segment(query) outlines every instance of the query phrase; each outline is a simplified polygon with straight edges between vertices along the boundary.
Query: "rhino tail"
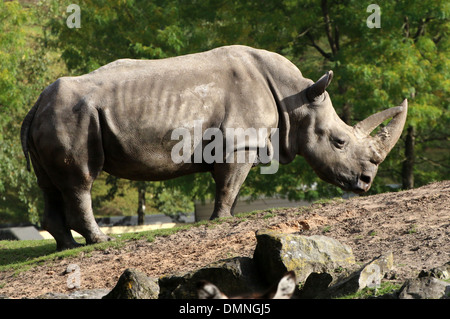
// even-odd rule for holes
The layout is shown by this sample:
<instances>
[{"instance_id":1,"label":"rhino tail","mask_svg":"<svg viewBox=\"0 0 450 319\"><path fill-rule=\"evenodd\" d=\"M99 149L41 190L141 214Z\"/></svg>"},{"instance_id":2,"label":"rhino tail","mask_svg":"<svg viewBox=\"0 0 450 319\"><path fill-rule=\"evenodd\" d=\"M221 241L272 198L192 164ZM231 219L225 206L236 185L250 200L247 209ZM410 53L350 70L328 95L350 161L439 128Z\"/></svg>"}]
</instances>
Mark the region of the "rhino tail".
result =
<instances>
[{"instance_id":1,"label":"rhino tail","mask_svg":"<svg viewBox=\"0 0 450 319\"><path fill-rule=\"evenodd\" d=\"M33 120L36 112L38 108L40 100L41 100L41 95L28 113L24 119L21 127L21 131L20 133L22 149L25 156L28 171L31 171L29 155L28 140L30 127Z\"/></svg>"}]
</instances>

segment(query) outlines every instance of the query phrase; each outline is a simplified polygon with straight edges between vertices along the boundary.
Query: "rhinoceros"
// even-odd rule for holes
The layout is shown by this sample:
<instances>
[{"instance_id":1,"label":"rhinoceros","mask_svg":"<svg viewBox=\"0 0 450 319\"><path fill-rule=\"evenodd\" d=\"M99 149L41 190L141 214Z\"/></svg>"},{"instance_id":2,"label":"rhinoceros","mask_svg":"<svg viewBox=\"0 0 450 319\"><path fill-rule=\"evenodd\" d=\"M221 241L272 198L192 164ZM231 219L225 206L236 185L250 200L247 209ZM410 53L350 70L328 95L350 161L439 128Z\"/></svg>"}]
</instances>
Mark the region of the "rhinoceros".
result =
<instances>
[{"instance_id":1,"label":"rhinoceros","mask_svg":"<svg viewBox=\"0 0 450 319\"><path fill-rule=\"evenodd\" d=\"M88 244L111 240L99 228L94 218L90 193L93 182L102 170L117 177L133 180L164 180L199 172L211 172L216 185L215 204L211 219L231 215L240 188L256 161L174 161L173 150L179 141L173 138L174 131L183 127L192 133L196 122L201 121L202 134L213 127L225 140L228 128L265 129L257 142L259 146L263 145L271 157L283 165L293 161L296 155L303 156L320 178L345 190L360 193L369 189L379 166L400 137L407 116L407 100L400 106L389 108L369 117L352 127L344 123L335 112L326 89L333 77L333 71L328 71L316 82L303 77L301 71L285 57L269 51L234 45L194 54L156 60L120 59L82 76L60 78L46 88L24 119L21 130L21 142L29 170L31 160L38 183L43 192L45 204L43 227L55 238L58 250L68 249L79 245L72 237L70 230L74 230L83 236ZM253 145L242 145L230 151L250 155L261 150ZM206 140L184 149L194 154L195 149L209 146ZM370 133L388 118L392 120L373 137Z\"/></svg>"}]
</instances>

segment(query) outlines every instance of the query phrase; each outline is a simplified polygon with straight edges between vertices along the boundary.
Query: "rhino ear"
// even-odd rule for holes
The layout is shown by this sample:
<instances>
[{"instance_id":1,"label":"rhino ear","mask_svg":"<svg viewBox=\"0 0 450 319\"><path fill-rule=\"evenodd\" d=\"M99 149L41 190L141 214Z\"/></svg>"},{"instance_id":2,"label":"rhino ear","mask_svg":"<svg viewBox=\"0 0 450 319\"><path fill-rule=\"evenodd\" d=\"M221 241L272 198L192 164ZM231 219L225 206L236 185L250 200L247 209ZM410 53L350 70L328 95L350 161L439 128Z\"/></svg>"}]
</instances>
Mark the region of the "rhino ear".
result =
<instances>
[{"instance_id":1,"label":"rhino ear","mask_svg":"<svg viewBox=\"0 0 450 319\"><path fill-rule=\"evenodd\" d=\"M333 71L330 70L325 74L316 82L306 89L306 96L310 103L314 101L315 99L323 94L330 83L333 77Z\"/></svg>"}]
</instances>

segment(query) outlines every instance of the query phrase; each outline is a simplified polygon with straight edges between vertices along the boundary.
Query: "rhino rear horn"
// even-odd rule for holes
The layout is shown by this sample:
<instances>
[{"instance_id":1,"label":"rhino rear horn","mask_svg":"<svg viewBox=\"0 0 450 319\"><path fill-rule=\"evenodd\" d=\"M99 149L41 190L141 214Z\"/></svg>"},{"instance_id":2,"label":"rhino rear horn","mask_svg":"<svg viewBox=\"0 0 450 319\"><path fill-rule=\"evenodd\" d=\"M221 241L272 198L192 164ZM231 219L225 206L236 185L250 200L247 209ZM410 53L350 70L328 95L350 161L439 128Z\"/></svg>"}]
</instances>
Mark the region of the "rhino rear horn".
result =
<instances>
[{"instance_id":1,"label":"rhino rear horn","mask_svg":"<svg viewBox=\"0 0 450 319\"><path fill-rule=\"evenodd\" d=\"M325 74L316 82L309 87L308 87L306 91L306 95L309 101L309 102L313 102L316 98L323 94L330 83L333 77L333 71L330 70Z\"/></svg>"}]
</instances>

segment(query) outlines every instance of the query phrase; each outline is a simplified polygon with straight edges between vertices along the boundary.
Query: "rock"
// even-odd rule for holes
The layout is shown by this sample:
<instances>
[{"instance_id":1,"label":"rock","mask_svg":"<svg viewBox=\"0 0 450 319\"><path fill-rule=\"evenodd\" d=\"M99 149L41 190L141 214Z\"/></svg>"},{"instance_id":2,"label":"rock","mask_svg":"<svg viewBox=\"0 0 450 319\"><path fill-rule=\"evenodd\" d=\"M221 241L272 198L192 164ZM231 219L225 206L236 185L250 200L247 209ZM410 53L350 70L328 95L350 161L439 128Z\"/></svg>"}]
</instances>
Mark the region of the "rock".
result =
<instances>
[{"instance_id":1,"label":"rock","mask_svg":"<svg viewBox=\"0 0 450 319\"><path fill-rule=\"evenodd\" d=\"M252 259L247 257L238 257L224 260L213 263L199 270L179 275L165 276L159 279L160 290L160 298L165 299L194 299L198 298L196 286L200 280L206 280L219 287L224 294L231 296L244 293L261 291L265 286L258 274L258 271Z\"/></svg>"},{"instance_id":2,"label":"rock","mask_svg":"<svg viewBox=\"0 0 450 319\"><path fill-rule=\"evenodd\" d=\"M312 272L322 273L325 272L331 272L334 268L347 267L355 263L355 259L351 248L347 245L343 244L332 238L326 236L316 235L310 237L289 233L282 233L271 230L261 230L256 233L257 243L253 257L258 266L260 271L265 277L268 282L274 282L280 278L280 274L283 274L291 270L295 272L298 282L304 282Z\"/></svg>"},{"instance_id":3,"label":"rock","mask_svg":"<svg viewBox=\"0 0 450 319\"><path fill-rule=\"evenodd\" d=\"M445 280L450 279L450 262L447 262L447 263L439 267L433 268L427 271L423 270L419 273L419 278L426 277L432 277Z\"/></svg>"},{"instance_id":4,"label":"rock","mask_svg":"<svg viewBox=\"0 0 450 319\"><path fill-rule=\"evenodd\" d=\"M101 299L111 291L108 289L90 289L88 290L76 290L67 294L61 293L46 293L35 298L37 299Z\"/></svg>"},{"instance_id":5,"label":"rock","mask_svg":"<svg viewBox=\"0 0 450 319\"><path fill-rule=\"evenodd\" d=\"M427 271L423 270L419 274L418 278L407 280L400 290L399 297L401 299L450 299L450 283L443 281L450 279L450 262L448 262L441 266L433 268Z\"/></svg>"},{"instance_id":6,"label":"rock","mask_svg":"<svg viewBox=\"0 0 450 319\"><path fill-rule=\"evenodd\" d=\"M328 287L333 280L333 278L330 274L326 273L316 273L314 272L309 275L304 284L297 297L303 299L312 299L316 298L325 292Z\"/></svg>"},{"instance_id":7,"label":"rock","mask_svg":"<svg viewBox=\"0 0 450 319\"><path fill-rule=\"evenodd\" d=\"M339 281L328 289L325 293L321 294L321 297L329 298L333 298L355 293L355 292L366 287L373 288L377 288L380 286L381 280L393 267L393 255L391 251L374 259L365 265L360 269L349 276Z\"/></svg>"},{"instance_id":8,"label":"rock","mask_svg":"<svg viewBox=\"0 0 450 319\"><path fill-rule=\"evenodd\" d=\"M450 284L442 280L432 277L420 277L422 278L411 279L406 281L400 290L399 299L446 299L450 298Z\"/></svg>"},{"instance_id":9,"label":"rock","mask_svg":"<svg viewBox=\"0 0 450 319\"><path fill-rule=\"evenodd\" d=\"M366 287L372 288L376 287L378 288L381 282L381 280L387 273L393 269L393 256L392 251L376 258L364 266L361 270L359 274L358 285L359 283L359 289L362 289Z\"/></svg>"},{"instance_id":10,"label":"rock","mask_svg":"<svg viewBox=\"0 0 450 319\"><path fill-rule=\"evenodd\" d=\"M160 291L157 281L157 279L151 278L147 276L143 273L137 270L133 269L126 269L119 279L116 285L103 299L157 299Z\"/></svg>"}]
</instances>

